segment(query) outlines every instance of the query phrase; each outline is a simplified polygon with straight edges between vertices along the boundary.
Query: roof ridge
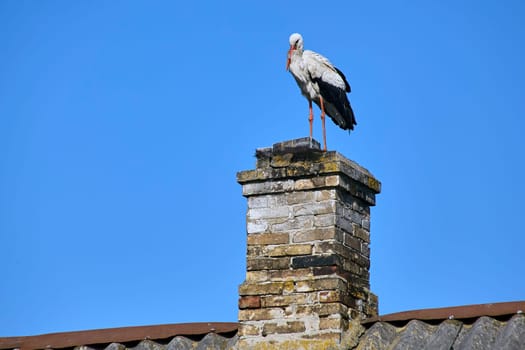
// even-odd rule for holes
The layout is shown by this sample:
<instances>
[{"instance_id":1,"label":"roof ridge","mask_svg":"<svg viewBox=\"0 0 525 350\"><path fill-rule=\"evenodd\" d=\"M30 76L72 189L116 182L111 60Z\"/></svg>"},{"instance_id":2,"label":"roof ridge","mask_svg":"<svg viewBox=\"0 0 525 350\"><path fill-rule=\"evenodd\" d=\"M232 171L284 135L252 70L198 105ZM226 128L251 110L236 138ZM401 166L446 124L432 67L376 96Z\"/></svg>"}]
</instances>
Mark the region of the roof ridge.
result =
<instances>
[{"instance_id":1,"label":"roof ridge","mask_svg":"<svg viewBox=\"0 0 525 350\"><path fill-rule=\"evenodd\" d=\"M406 321L415 319L427 321L450 319L463 319L478 318L482 316L496 317L516 314L525 311L525 301L520 301L480 304L476 304L461 306L423 309L406 311L377 316L365 320L361 323L364 325L380 321L385 322L393 322Z\"/></svg>"}]
</instances>

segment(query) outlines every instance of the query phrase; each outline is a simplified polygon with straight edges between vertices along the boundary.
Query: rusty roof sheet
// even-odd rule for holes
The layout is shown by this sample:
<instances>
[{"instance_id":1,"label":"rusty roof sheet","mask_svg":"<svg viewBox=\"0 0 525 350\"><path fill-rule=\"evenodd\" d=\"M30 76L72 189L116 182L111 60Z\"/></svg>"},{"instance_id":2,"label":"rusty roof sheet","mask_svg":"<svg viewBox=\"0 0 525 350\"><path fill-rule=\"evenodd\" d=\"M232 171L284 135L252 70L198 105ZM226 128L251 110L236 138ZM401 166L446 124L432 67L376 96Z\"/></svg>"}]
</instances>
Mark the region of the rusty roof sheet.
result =
<instances>
[{"instance_id":1,"label":"rusty roof sheet","mask_svg":"<svg viewBox=\"0 0 525 350\"><path fill-rule=\"evenodd\" d=\"M360 338L356 350L373 349L377 350L386 349L392 350L399 349L407 350L412 349L487 349L510 350L525 349L525 301L418 310L396 313L365 320L362 325L366 328ZM0 338L0 349L17 349L22 350L49 349L102 350L148 350L211 349L232 349L237 341L237 323L191 323L117 328L46 334L33 336Z\"/></svg>"},{"instance_id":2,"label":"rusty roof sheet","mask_svg":"<svg viewBox=\"0 0 525 350\"><path fill-rule=\"evenodd\" d=\"M209 334L215 334L225 338L230 338L236 335L238 323L226 322L224 323L190 323L144 326L115 328L81 331L56 333L37 335L33 336L11 337L0 337L0 349L18 349L22 350L37 349L44 349L48 348L52 349L71 348L79 346L85 346L106 345L114 343L128 343L146 340L155 340L165 344L177 336L187 337L189 341L198 340Z\"/></svg>"},{"instance_id":3,"label":"rusty roof sheet","mask_svg":"<svg viewBox=\"0 0 525 350\"><path fill-rule=\"evenodd\" d=\"M357 350L373 349L378 350L402 350L418 349L467 350L477 349L520 350L525 349L525 301L515 302L464 306L410 311L397 313L376 317L362 322L368 328L360 338Z\"/></svg>"},{"instance_id":4,"label":"rusty roof sheet","mask_svg":"<svg viewBox=\"0 0 525 350\"><path fill-rule=\"evenodd\" d=\"M405 323L411 320L438 321L448 319L458 319L465 320L478 318L482 316L499 317L511 316L517 313L521 313L525 312L525 301L516 301L514 302L509 302L481 304L462 306L439 308L426 309L409 311L395 313L369 318L362 323L366 326L379 321L394 323Z\"/></svg>"}]
</instances>

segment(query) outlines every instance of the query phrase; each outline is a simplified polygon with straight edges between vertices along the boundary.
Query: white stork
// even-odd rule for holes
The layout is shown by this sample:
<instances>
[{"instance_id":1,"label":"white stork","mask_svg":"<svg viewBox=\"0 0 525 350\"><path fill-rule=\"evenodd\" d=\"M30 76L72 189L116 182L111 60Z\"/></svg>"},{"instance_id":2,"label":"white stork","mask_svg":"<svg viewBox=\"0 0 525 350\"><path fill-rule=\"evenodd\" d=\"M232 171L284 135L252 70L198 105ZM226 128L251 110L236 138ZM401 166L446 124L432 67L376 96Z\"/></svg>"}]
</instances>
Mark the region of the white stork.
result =
<instances>
[{"instance_id":1,"label":"white stork","mask_svg":"<svg viewBox=\"0 0 525 350\"><path fill-rule=\"evenodd\" d=\"M326 143L325 114L331 117L334 123L345 130L353 130L356 120L348 99L346 93L352 91L343 73L330 63L328 59L317 53L309 50L304 50L303 39L300 34L294 33L289 38L290 48L288 52L286 69L291 72L301 90L302 94L308 100L309 108L310 139L312 137L313 121L312 100L320 107L323 133L324 151L327 149Z\"/></svg>"}]
</instances>

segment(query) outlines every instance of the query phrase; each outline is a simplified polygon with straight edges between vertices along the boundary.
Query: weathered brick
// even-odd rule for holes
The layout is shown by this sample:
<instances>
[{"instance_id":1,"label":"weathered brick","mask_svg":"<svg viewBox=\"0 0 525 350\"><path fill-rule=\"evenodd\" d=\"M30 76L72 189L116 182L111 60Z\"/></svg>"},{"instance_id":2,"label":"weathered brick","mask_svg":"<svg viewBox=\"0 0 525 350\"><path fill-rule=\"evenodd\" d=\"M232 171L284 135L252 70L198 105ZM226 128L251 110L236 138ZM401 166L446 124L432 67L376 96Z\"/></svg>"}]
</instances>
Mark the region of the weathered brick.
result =
<instances>
[{"instance_id":1,"label":"weathered brick","mask_svg":"<svg viewBox=\"0 0 525 350\"><path fill-rule=\"evenodd\" d=\"M316 188L325 187L326 187L326 177L324 176L315 176L317 177L313 177L312 180L313 183Z\"/></svg>"},{"instance_id":2,"label":"weathered brick","mask_svg":"<svg viewBox=\"0 0 525 350\"><path fill-rule=\"evenodd\" d=\"M311 268L298 268L296 269L289 269L277 270L269 271L270 279L275 281L286 280L286 281L291 280L298 280L314 276Z\"/></svg>"},{"instance_id":3,"label":"weathered brick","mask_svg":"<svg viewBox=\"0 0 525 350\"><path fill-rule=\"evenodd\" d=\"M263 247L265 246L259 245L248 245L247 248L247 256L252 257L256 257L263 256Z\"/></svg>"},{"instance_id":4,"label":"weathered brick","mask_svg":"<svg viewBox=\"0 0 525 350\"><path fill-rule=\"evenodd\" d=\"M302 230L297 232L293 234L292 241L295 243L299 243L310 242L320 240L338 239L342 239L342 234L336 231L334 227L322 227L320 228L315 228Z\"/></svg>"},{"instance_id":5,"label":"weathered brick","mask_svg":"<svg viewBox=\"0 0 525 350\"><path fill-rule=\"evenodd\" d=\"M296 191L301 190L306 190L313 189L315 186L312 180L313 179L300 179L295 181L294 188Z\"/></svg>"},{"instance_id":6,"label":"weathered brick","mask_svg":"<svg viewBox=\"0 0 525 350\"><path fill-rule=\"evenodd\" d=\"M247 262L247 271L269 270L288 269L290 265L290 257L283 257L261 258L252 258L248 257Z\"/></svg>"},{"instance_id":7,"label":"weathered brick","mask_svg":"<svg viewBox=\"0 0 525 350\"><path fill-rule=\"evenodd\" d=\"M334 265L341 265L341 260L339 256L334 254L330 255L319 255L303 256L293 257L291 263L292 268L299 268L314 267Z\"/></svg>"},{"instance_id":8,"label":"weathered brick","mask_svg":"<svg viewBox=\"0 0 525 350\"><path fill-rule=\"evenodd\" d=\"M276 194L266 194L256 195L248 197L248 209L257 208L266 208L283 206L288 204L286 198L287 193L280 193Z\"/></svg>"},{"instance_id":9,"label":"weathered brick","mask_svg":"<svg viewBox=\"0 0 525 350\"><path fill-rule=\"evenodd\" d=\"M297 305L295 312L297 316L304 315L310 315L315 314L321 317L324 316L339 314L343 316L347 315L348 309L346 305L339 303L319 303L321 304L305 305Z\"/></svg>"},{"instance_id":10,"label":"weathered brick","mask_svg":"<svg viewBox=\"0 0 525 350\"><path fill-rule=\"evenodd\" d=\"M275 155L271 158L270 165L271 166L275 168L279 168L289 166L293 157L293 153L286 153L288 154Z\"/></svg>"},{"instance_id":11,"label":"weathered brick","mask_svg":"<svg viewBox=\"0 0 525 350\"><path fill-rule=\"evenodd\" d=\"M363 286L358 286L354 284L355 285L349 285L348 290L348 295L349 295L355 299L362 300L367 300L369 299L369 295L371 294L369 289Z\"/></svg>"},{"instance_id":12,"label":"weathered brick","mask_svg":"<svg viewBox=\"0 0 525 350\"><path fill-rule=\"evenodd\" d=\"M297 281L295 287L298 292L305 292L327 290L336 290L340 291L344 293L347 289L346 284L343 280L337 277L320 278L309 280Z\"/></svg>"},{"instance_id":13,"label":"weathered brick","mask_svg":"<svg viewBox=\"0 0 525 350\"><path fill-rule=\"evenodd\" d=\"M268 247L267 251L267 255L271 257L285 256L308 255L312 253L312 244L293 244L291 245L284 245L274 246Z\"/></svg>"},{"instance_id":14,"label":"weathered brick","mask_svg":"<svg viewBox=\"0 0 525 350\"><path fill-rule=\"evenodd\" d=\"M368 301L364 306L363 310L365 315L369 317L377 316L378 314L378 298L374 293L370 292L369 291L368 297Z\"/></svg>"},{"instance_id":15,"label":"weathered brick","mask_svg":"<svg viewBox=\"0 0 525 350\"><path fill-rule=\"evenodd\" d=\"M290 237L288 233L263 233L259 234L249 234L247 237L247 244L250 245L277 244L289 243Z\"/></svg>"},{"instance_id":16,"label":"weathered brick","mask_svg":"<svg viewBox=\"0 0 525 350\"><path fill-rule=\"evenodd\" d=\"M345 215L345 217L354 223L360 225L362 225L362 223L365 218L365 216L355 211L351 211L350 210L349 215Z\"/></svg>"},{"instance_id":17,"label":"weathered brick","mask_svg":"<svg viewBox=\"0 0 525 350\"><path fill-rule=\"evenodd\" d=\"M339 242L333 240L331 241L326 241L316 242L313 250L314 254L336 254L342 257L350 257L350 249L345 246Z\"/></svg>"},{"instance_id":18,"label":"weathered brick","mask_svg":"<svg viewBox=\"0 0 525 350\"><path fill-rule=\"evenodd\" d=\"M274 194L268 195L268 205L269 207L278 206L283 206L288 205L287 201L287 197L289 194L289 192L284 192L286 193Z\"/></svg>"},{"instance_id":19,"label":"weathered brick","mask_svg":"<svg viewBox=\"0 0 525 350\"><path fill-rule=\"evenodd\" d=\"M249 283L243 282L239 287L239 295L243 296L252 295L280 294L282 294L284 283L282 282L273 282L253 283Z\"/></svg>"},{"instance_id":20,"label":"weathered brick","mask_svg":"<svg viewBox=\"0 0 525 350\"><path fill-rule=\"evenodd\" d=\"M327 176L325 180L327 186L336 186L340 184L340 176L338 175L330 175L332 176Z\"/></svg>"},{"instance_id":21,"label":"weathered brick","mask_svg":"<svg viewBox=\"0 0 525 350\"><path fill-rule=\"evenodd\" d=\"M342 277L346 280L352 285L359 287L368 286L363 283L363 276L360 274L355 273L351 271L352 270L345 268L352 264L347 261L346 260L342 270L337 274ZM363 269L358 270L363 272ZM354 270L356 269L351 269Z\"/></svg>"},{"instance_id":22,"label":"weathered brick","mask_svg":"<svg viewBox=\"0 0 525 350\"><path fill-rule=\"evenodd\" d=\"M253 324L241 323L238 328L238 334L240 337L245 336L254 336L259 335L261 334L261 330L259 326Z\"/></svg>"},{"instance_id":23,"label":"weathered brick","mask_svg":"<svg viewBox=\"0 0 525 350\"><path fill-rule=\"evenodd\" d=\"M354 226L355 224L350 220L342 216L338 216L336 220L336 226L343 231L346 232L352 233L354 230Z\"/></svg>"},{"instance_id":24,"label":"weathered brick","mask_svg":"<svg viewBox=\"0 0 525 350\"><path fill-rule=\"evenodd\" d=\"M297 192L287 193L286 198L288 206L289 205L295 205L293 204L312 202L314 201L314 192L310 191L299 191L301 192Z\"/></svg>"},{"instance_id":25,"label":"weathered brick","mask_svg":"<svg viewBox=\"0 0 525 350\"><path fill-rule=\"evenodd\" d=\"M312 228L314 224L314 215L308 215L306 216L301 216L293 217L289 219L284 222L276 224L272 224L271 227L272 232L282 232L295 230Z\"/></svg>"},{"instance_id":26,"label":"weathered brick","mask_svg":"<svg viewBox=\"0 0 525 350\"><path fill-rule=\"evenodd\" d=\"M256 321L265 320L280 319L284 317L284 310L281 308L262 308L260 309L245 309L239 310L238 315L239 321Z\"/></svg>"},{"instance_id":27,"label":"weathered brick","mask_svg":"<svg viewBox=\"0 0 525 350\"><path fill-rule=\"evenodd\" d=\"M264 282L269 280L270 276L268 271L267 271L261 270L263 271L247 271L246 274L246 281L249 282Z\"/></svg>"},{"instance_id":28,"label":"weathered brick","mask_svg":"<svg viewBox=\"0 0 525 350\"><path fill-rule=\"evenodd\" d=\"M357 275L351 273L343 268L346 266L346 260L341 268L341 266L333 266L317 267L313 269L313 272L314 276L321 276L334 275L334 274L343 279L343 280L348 282L353 280L353 278Z\"/></svg>"},{"instance_id":29,"label":"weathered brick","mask_svg":"<svg viewBox=\"0 0 525 350\"><path fill-rule=\"evenodd\" d=\"M374 192L379 193L381 190L381 184L378 180L371 176L367 176L367 184Z\"/></svg>"},{"instance_id":30,"label":"weathered brick","mask_svg":"<svg viewBox=\"0 0 525 350\"><path fill-rule=\"evenodd\" d=\"M356 276L363 276L365 272L366 274L366 269L356 264L351 262L345 261L343 265L343 269L347 271Z\"/></svg>"},{"instance_id":31,"label":"weathered brick","mask_svg":"<svg viewBox=\"0 0 525 350\"><path fill-rule=\"evenodd\" d=\"M324 214L335 213L336 205L335 200L324 200L326 201L306 203L294 205L292 208L292 213L294 216L311 215L319 215Z\"/></svg>"},{"instance_id":32,"label":"weathered brick","mask_svg":"<svg viewBox=\"0 0 525 350\"><path fill-rule=\"evenodd\" d=\"M248 196L264 194L285 192L293 190L294 181L290 179L286 180L261 182L247 183L242 186L243 195ZM264 179L264 176L262 172L255 175L256 178Z\"/></svg>"},{"instance_id":33,"label":"weathered brick","mask_svg":"<svg viewBox=\"0 0 525 350\"><path fill-rule=\"evenodd\" d=\"M344 236L344 245L349 247L355 250L360 253L361 251L361 239L359 239L351 234L345 233Z\"/></svg>"},{"instance_id":34,"label":"weathered brick","mask_svg":"<svg viewBox=\"0 0 525 350\"><path fill-rule=\"evenodd\" d=\"M369 243L366 243L362 242L361 245L361 251L362 255L369 258L370 256L370 248Z\"/></svg>"},{"instance_id":35,"label":"weathered brick","mask_svg":"<svg viewBox=\"0 0 525 350\"><path fill-rule=\"evenodd\" d=\"M365 269L369 269L370 265L370 259L352 250L347 252L349 254L345 254L346 259L345 264L351 264L353 263L365 268Z\"/></svg>"},{"instance_id":36,"label":"weathered brick","mask_svg":"<svg viewBox=\"0 0 525 350\"><path fill-rule=\"evenodd\" d=\"M318 349L337 348L339 347L335 344L340 344L341 340L342 330L335 330L332 332L312 333L306 334L301 337L304 339L311 339L312 342L320 342L321 346ZM325 344L334 344L333 346L326 347L328 346Z\"/></svg>"},{"instance_id":37,"label":"weathered brick","mask_svg":"<svg viewBox=\"0 0 525 350\"><path fill-rule=\"evenodd\" d=\"M361 225L364 229L369 231L370 229L370 220L368 219L364 219L361 221Z\"/></svg>"},{"instance_id":38,"label":"weathered brick","mask_svg":"<svg viewBox=\"0 0 525 350\"><path fill-rule=\"evenodd\" d=\"M336 199L336 192L334 189L331 189L327 190L320 190L315 192L315 200L318 201L324 201L334 199Z\"/></svg>"},{"instance_id":39,"label":"weathered brick","mask_svg":"<svg viewBox=\"0 0 525 350\"><path fill-rule=\"evenodd\" d=\"M334 265L329 266L315 267L313 269L313 275L316 276L322 276L335 274L339 271L339 267Z\"/></svg>"},{"instance_id":40,"label":"weathered brick","mask_svg":"<svg viewBox=\"0 0 525 350\"><path fill-rule=\"evenodd\" d=\"M353 198L353 200L348 204L351 204L350 207L353 210L366 215L367 216L371 215L370 214L370 206L367 204L362 200L358 198Z\"/></svg>"},{"instance_id":41,"label":"weathered brick","mask_svg":"<svg viewBox=\"0 0 525 350\"><path fill-rule=\"evenodd\" d=\"M318 296L314 293L293 293L295 294L283 295L279 295L265 296L261 297L261 307L279 307L286 306L294 304L305 304L312 303L317 300Z\"/></svg>"},{"instance_id":42,"label":"weathered brick","mask_svg":"<svg viewBox=\"0 0 525 350\"><path fill-rule=\"evenodd\" d=\"M337 172L341 171L341 162L337 159L333 158L335 159L324 159L322 163L320 163L322 170L320 170L324 173L330 173Z\"/></svg>"},{"instance_id":43,"label":"weathered brick","mask_svg":"<svg viewBox=\"0 0 525 350\"><path fill-rule=\"evenodd\" d=\"M291 294L295 289L295 283L292 281L285 281L283 287L283 294Z\"/></svg>"},{"instance_id":44,"label":"weathered brick","mask_svg":"<svg viewBox=\"0 0 525 350\"><path fill-rule=\"evenodd\" d=\"M370 280L370 273L369 269L361 268L360 270L359 277L360 275L365 281L369 282ZM367 283L367 287L369 287L369 283Z\"/></svg>"},{"instance_id":45,"label":"weathered brick","mask_svg":"<svg viewBox=\"0 0 525 350\"><path fill-rule=\"evenodd\" d=\"M359 288L369 288L369 279L365 278L365 276L359 276L351 273L347 273L347 277L349 277L345 279L350 283L348 284Z\"/></svg>"},{"instance_id":46,"label":"weathered brick","mask_svg":"<svg viewBox=\"0 0 525 350\"><path fill-rule=\"evenodd\" d=\"M294 164L286 168L286 176L294 178L303 177L309 176L310 174L311 169L307 169L299 163L294 163Z\"/></svg>"},{"instance_id":47,"label":"weathered brick","mask_svg":"<svg viewBox=\"0 0 525 350\"><path fill-rule=\"evenodd\" d=\"M350 179L346 176L342 175L339 180L339 187L342 188L348 192L352 196L366 200L369 198L367 191L363 185L357 184Z\"/></svg>"},{"instance_id":48,"label":"weathered brick","mask_svg":"<svg viewBox=\"0 0 525 350\"><path fill-rule=\"evenodd\" d=\"M289 206L278 206L280 207L258 208L252 208L248 209L247 217L252 220L261 219L269 219L274 218L289 217Z\"/></svg>"},{"instance_id":49,"label":"weathered brick","mask_svg":"<svg viewBox=\"0 0 525 350\"><path fill-rule=\"evenodd\" d=\"M336 222L336 217L334 213L327 213L329 214L315 215L314 218L314 226L317 227L325 227L334 226Z\"/></svg>"},{"instance_id":50,"label":"weathered brick","mask_svg":"<svg viewBox=\"0 0 525 350\"><path fill-rule=\"evenodd\" d=\"M239 309L256 308L260 308L261 306L261 297L259 296L242 296L239 298L238 305Z\"/></svg>"},{"instance_id":51,"label":"weathered brick","mask_svg":"<svg viewBox=\"0 0 525 350\"><path fill-rule=\"evenodd\" d=\"M271 232L275 233L276 232L272 229L272 225L285 223L286 222L291 218L288 217L280 217L282 218L277 218L265 219L265 220L268 225L268 227L267 232Z\"/></svg>"},{"instance_id":52,"label":"weathered brick","mask_svg":"<svg viewBox=\"0 0 525 350\"><path fill-rule=\"evenodd\" d=\"M254 220L248 219L247 222L246 226L246 230L248 234L257 234L261 233L266 232L268 228L268 224L266 221L258 220Z\"/></svg>"},{"instance_id":53,"label":"weathered brick","mask_svg":"<svg viewBox=\"0 0 525 350\"><path fill-rule=\"evenodd\" d=\"M257 178L257 176L258 172L256 168L255 170L249 170L241 171L237 173L237 181L242 184L243 183L247 181L254 180L252 179Z\"/></svg>"},{"instance_id":54,"label":"weathered brick","mask_svg":"<svg viewBox=\"0 0 525 350\"><path fill-rule=\"evenodd\" d=\"M319 327L320 330L331 329L342 330L346 330L348 326L348 321L340 316L339 315L335 315L335 316L324 317L320 318Z\"/></svg>"},{"instance_id":55,"label":"weathered brick","mask_svg":"<svg viewBox=\"0 0 525 350\"><path fill-rule=\"evenodd\" d=\"M318 295L319 302L323 303L327 303L340 302L342 301L341 291L339 290L331 290L327 291L320 291Z\"/></svg>"},{"instance_id":56,"label":"weathered brick","mask_svg":"<svg viewBox=\"0 0 525 350\"><path fill-rule=\"evenodd\" d=\"M283 324L279 323L268 323L264 324L262 334L264 336L271 334L282 334L297 333L304 332L306 329L304 322L300 321L287 321Z\"/></svg>"},{"instance_id":57,"label":"weathered brick","mask_svg":"<svg viewBox=\"0 0 525 350\"><path fill-rule=\"evenodd\" d=\"M256 168L266 168L270 167L270 158L257 158L256 163Z\"/></svg>"},{"instance_id":58,"label":"weathered brick","mask_svg":"<svg viewBox=\"0 0 525 350\"><path fill-rule=\"evenodd\" d=\"M273 144L272 147L267 148L257 149L256 155L264 157L265 156L274 156L277 154L292 153L295 155L302 154L298 152L304 152L314 150L312 149L319 150L320 148L320 143L314 139L304 137L302 138L296 139L278 142ZM295 159L295 162L302 159Z\"/></svg>"},{"instance_id":59,"label":"weathered brick","mask_svg":"<svg viewBox=\"0 0 525 350\"><path fill-rule=\"evenodd\" d=\"M362 240L367 243L370 243L370 235L369 231L362 228L357 225L354 224L353 226L353 230L352 231L354 236Z\"/></svg>"},{"instance_id":60,"label":"weathered brick","mask_svg":"<svg viewBox=\"0 0 525 350\"><path fill-rule=\"evenodd\" d=\"M376 303L375 305L371 303L364 303L361 305L360 314L362 318L363 316L361 315L365 315L365 318L368 318L378 316L378 306Z\"/></svg>"},{"instance_id":61,"label":"weathered brick","mask_svg":"<svg viewBox=\"0 0 525 350\"><path fill-rule=\"evenodd\" d=\"M370 261L368 256L365 256L358 251L350 248L337 241L325 241L321 242L316 242L314 246L313 253L316 254L335 254L344 259L340 260L345 264L354 263L361 267L367 268L368 269L370 265Z\"/></svg>"},{"instance_id":62,"label":"weathered brick","mask_svg":"<svg viewBox=\"0 0 525 350\"><path fill-rule=\"evenodd\" d=\"M268 200L271 196L266 195L262 195L260 196L253 196L248 198L248 208L257 208L268 207Z\"/></svg>"}]
</instances>

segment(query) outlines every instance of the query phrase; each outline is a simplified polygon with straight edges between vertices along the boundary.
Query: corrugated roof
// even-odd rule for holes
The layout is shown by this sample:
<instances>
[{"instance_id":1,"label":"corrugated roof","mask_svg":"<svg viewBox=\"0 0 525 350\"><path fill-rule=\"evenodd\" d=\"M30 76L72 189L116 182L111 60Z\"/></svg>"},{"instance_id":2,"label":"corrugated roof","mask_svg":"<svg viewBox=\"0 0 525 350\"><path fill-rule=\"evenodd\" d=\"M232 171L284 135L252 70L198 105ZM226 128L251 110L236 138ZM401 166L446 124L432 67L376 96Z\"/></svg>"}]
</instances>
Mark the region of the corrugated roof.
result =
<instances>
[{"instance_id":1,"label":"corrugated roof","mask_svg":"<svg viewBox=\"0 0 525 350\"><path fill-rule=\"evenodd\" d=\"M446 350L452 349L457 350L495 349L500 350L525 350L525 302L517 302L489 304L409 311L386 315L367 320L363 324L368 328L360 339L357 350L380 350L384 349L393 350L427 349Z\"/></svg>"},{"instance_id":2,"label":"corrugated roof","mask_svg":"<svg viewBox=\"0 0 525 350\"><path fill-rule=\"evenodd\" d=\"M402 322L415 319L419 320L436 321L447 319L471 319L483 316L489 316L494 317L507 316L525 312L525 301L517 301L513 302L508 302L470 305L462 306L426 309L400 312L375 317L368 319L363 322L364 326L378 321L391 322Z\"/></svg>"},{"instance_id":3,"label":"corrugated roof","mask_svg":"<svg viewBox=\"0 0 525 350\"><path fill-rule=\"evenodd\" d=\"M525 314L516 314L507 321L501 321L491 317L483 316L477 319L472 325L459 320L445 320L438 324L432 324L418 320L411 320L405 326L399 327L387 322L374 322L361 338L357 350L366 350L370 349L379 350L408 350L412 349L461 350L493 349L502 350L525 350Z\"/></svg>"},{"instance_id":4,"label":"corrugated roof","mask_svg":"<svg viewBox=\"0 0 525 350\"><path fill-rule=\"evenodd\" d=\"M356 350L381 349L396 350L424 349L447 350L480 349L521 350L525 349L525 301L475 305L408 311L381 316L363 321L365 329L359 340ZM118 328L46 334L33 336L0 338L0 349L18 349L22 350L45 349L64 349L87 350L91 349L102 350L171 350L232 349L237 341L237 323L192 323Z\"/></svg>"},{"instance_id":5,"label":"corrugated roof","mask_svg":"<svg viewBox=\"0 0 525 350\"><path fill-rule=\"evenodd\" d=\"M237 334L238 323L189 323L131 327L114 328L83 331L55 333L30 336L0 338L0 349L18 349L22 350L39 349L55 349L72 348L82 346L104 348L112 344L120 345L117 349L135 347L145 340L159 344L168 345L172 342L183 344L193 344L204 341L208 342L213 341L217 343L226 343ZM170 346L171 349L185 348Z\"/></svg>"}]
</instances>

